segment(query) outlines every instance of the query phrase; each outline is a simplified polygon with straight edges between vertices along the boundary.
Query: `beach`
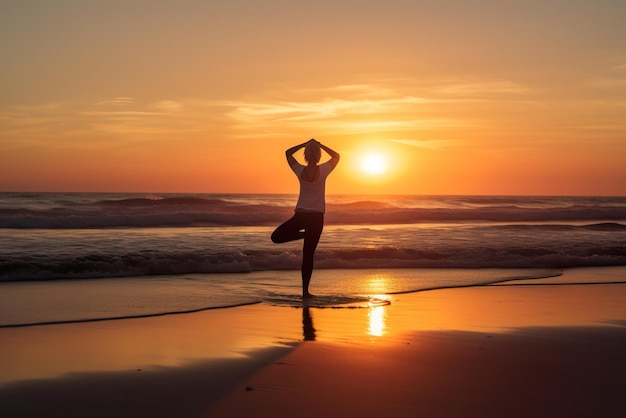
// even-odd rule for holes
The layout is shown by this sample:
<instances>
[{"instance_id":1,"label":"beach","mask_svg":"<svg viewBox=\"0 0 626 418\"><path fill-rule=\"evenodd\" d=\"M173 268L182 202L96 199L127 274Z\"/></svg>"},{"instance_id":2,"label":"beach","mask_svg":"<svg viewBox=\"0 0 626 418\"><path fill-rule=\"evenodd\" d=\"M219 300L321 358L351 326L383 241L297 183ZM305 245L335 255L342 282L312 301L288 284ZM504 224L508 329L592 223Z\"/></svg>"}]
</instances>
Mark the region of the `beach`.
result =
<instances>
[{"instance_id":1,"label":"beach","mask_svg":"<svg viewBox=\"0 0 626 418\"><path fill-rule=\"evenodd\" d=\"M473 417L626 418L626 124L623 119L626 91L626 1L495 2L375 1L290 2L282 1L57 1L1 1L0 192L0 418L218 418Z\"/></svg>"},{"instance_id":2,"label":"beach","mask_svg":"<svg viewBox=\"0 0 626 418\"><path fill-rule=\"evenodd\" d=\"M622 267L568 269L558 278L390 295L390 304L353 308L290 307L259 303L233 308L142 318L0 329L1 405L2 416L117 417L180 417L293 416L363 417L398 416L524 417L528 416L617 417L626 415L626 402L622 395L626 364L623 353L626 342L626 268Z\"/></svg>"}]
</instances>

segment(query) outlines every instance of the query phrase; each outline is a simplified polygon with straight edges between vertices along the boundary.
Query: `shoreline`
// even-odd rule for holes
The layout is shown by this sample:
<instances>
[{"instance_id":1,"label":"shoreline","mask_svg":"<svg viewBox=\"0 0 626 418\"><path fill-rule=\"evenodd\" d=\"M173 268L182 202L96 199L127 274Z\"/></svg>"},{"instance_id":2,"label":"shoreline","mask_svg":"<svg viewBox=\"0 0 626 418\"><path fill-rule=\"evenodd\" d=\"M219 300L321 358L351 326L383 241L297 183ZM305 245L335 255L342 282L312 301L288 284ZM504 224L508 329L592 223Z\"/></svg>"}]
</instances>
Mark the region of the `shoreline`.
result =
<instances>
[{"instance_id":1,"label":"shoreline","mask_svg":"<svg viewBox=\"0 0 626 418\"><path fill-rule=\"evenodd\" d=\"M522 284L456 288L395 295L391 305L355 309L300 309L259 304L229 309L148 318L35 327L0 329L0 376L0 409L15 417L42 416L146 416L157 417L236 416L254 411L256 416L308 416L387 415L384 410L402 417L420 410L428 416L452 415L467 416L520 416L522 411L537 417L566 411L571 416L585 416L593 406L599 416L626 415L626 403L611 389L622 387L613 378L626 374L626 362L621 354L626 343L626 285L614 284L526 286ZM626 267L607 269L594 268L567 270L559 280L585 280L599 274L626 278ZM549 396L535 390L530 381L545 390L556 385ZM505 409L524 397L526 403L514 410ZM595 382L602 391L586 386L586 382ZM437 368L428 364L455 365ZM498 402L492 394L502 392ZM559 355L568 352L566 362Z\"/></svg>"}]
</instances>

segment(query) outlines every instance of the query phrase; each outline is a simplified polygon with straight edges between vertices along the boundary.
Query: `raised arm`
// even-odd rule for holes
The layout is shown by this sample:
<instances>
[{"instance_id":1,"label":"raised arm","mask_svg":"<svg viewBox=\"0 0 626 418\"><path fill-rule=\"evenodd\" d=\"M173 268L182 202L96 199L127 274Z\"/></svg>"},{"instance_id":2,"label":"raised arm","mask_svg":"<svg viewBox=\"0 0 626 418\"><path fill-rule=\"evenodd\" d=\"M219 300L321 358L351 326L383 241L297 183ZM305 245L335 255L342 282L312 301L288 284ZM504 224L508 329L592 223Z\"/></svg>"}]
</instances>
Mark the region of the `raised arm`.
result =
<instances>
[{"instance_id":1,"label":"raised arm","mask_svg":"<svg viewBox=\"0 0 626 418\"><path fill-rule=\"evenodd\" d=\"M299 150L300 149L305 147L308 142L307 140L307 142L294 146L286 150L286 156L289 166L293 166L298 161L294 158L293 154Z\"/></svg>"},{"instance_id":2,"label":"raised arm","mask_svg":"<svg viewBox=\"0 0 626 418\"><path fill-rule=\"evenodd\" d=\"M319 143L321 148L327 153L331 156L330 162L333 166L337 165L340 159L340 154L328 147L320 143Z\"/></svg>"}]
</instances>

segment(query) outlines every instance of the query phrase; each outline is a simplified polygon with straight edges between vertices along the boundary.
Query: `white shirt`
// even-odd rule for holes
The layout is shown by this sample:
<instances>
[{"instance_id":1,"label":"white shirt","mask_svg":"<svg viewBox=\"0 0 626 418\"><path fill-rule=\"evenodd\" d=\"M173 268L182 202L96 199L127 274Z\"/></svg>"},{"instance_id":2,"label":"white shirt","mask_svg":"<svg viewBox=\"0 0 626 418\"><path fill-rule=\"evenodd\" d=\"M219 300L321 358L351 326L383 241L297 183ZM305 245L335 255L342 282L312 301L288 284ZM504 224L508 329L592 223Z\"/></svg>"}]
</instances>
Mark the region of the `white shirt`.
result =
<instances>
[{"instance_id":1,"label":"white shirt","mask_svg":"<svg viewBox=\"0 0 626 418\"><path fill-rule=\"evenodd\" d=\"M297 162L291 166L291 168L298 178L300 185L300 191L298 201L296 205L296 211L303 211L323 213L325 212L325 182L327 177L335 167L328 161L319 166L319 175L317 179L313 181L302 180L301 176L305 166L304 166Z\"/></svg>"}]
</instances>

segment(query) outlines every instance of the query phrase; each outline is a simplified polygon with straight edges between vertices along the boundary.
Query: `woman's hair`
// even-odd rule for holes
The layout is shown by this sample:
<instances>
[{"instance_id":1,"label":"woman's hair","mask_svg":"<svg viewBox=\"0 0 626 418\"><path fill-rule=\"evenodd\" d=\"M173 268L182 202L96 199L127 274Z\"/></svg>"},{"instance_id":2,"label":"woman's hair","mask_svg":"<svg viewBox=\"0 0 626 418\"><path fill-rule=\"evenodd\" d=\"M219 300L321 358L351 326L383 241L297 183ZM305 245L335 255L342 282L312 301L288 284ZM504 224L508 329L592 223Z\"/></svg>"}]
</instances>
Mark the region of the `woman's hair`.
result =
<instances>
[{"instance_id":1,"label":"woman's hair","mask_svg":"<svg viewBox=\"0 0 626 418\"><path fill-rule=\"evenodd\" d=\"M305 146L304 153L304 157L306 162L311 162L318 163L321 157L321 149L319 143L316 141L311 141Z\"/></svg>"}]
</instances>

